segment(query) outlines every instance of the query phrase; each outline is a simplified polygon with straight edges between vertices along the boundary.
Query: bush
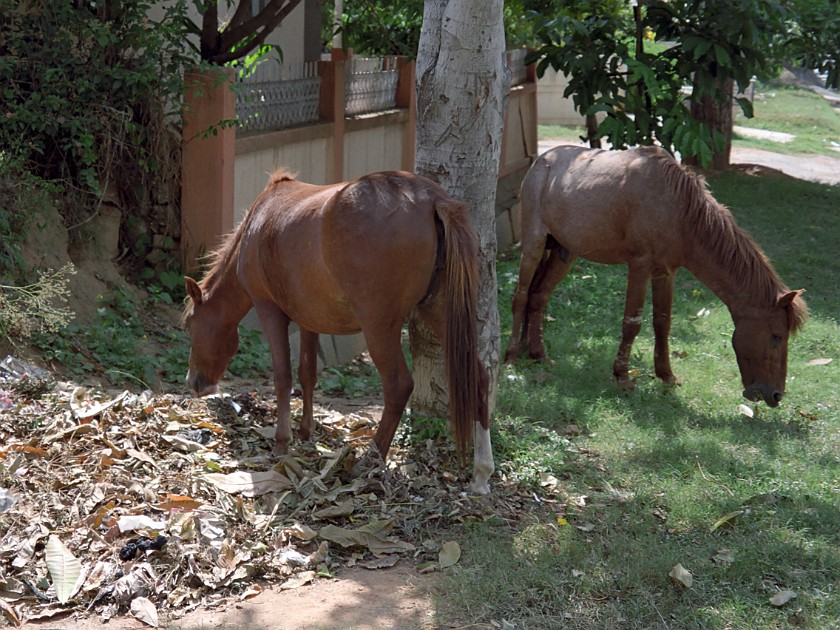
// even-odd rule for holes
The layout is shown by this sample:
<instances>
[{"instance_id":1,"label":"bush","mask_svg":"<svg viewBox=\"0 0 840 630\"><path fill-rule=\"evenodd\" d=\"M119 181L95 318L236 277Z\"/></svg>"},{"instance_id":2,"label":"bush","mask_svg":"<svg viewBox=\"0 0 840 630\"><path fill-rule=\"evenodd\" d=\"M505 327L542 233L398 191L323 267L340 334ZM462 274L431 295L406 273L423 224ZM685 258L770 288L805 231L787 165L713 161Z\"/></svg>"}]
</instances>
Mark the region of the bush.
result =
<instances>
[{"instance_id":1,"label":"bush","mask_svg":"<svg viewBox=\"0 0 840 630\"><path fill-rule=\"evenodd\" d=\"M107 2L18 3L14 0L0 0L0 19L4 24L0 47L0 81L3 105L0 111L0 142L7 160L46 180L62 182L65 188L99 196L107 183L127 180L121 170L133 169L143 174L154 173L162 159L158 152L160 125L154 124L168 114L167 107L179 112L183 66L195 57L185 49L187 27L185 1L179 0L169 5L159 23L146 18L154 3L150 0L114 0Z\"/></svg>"}]
</instances>

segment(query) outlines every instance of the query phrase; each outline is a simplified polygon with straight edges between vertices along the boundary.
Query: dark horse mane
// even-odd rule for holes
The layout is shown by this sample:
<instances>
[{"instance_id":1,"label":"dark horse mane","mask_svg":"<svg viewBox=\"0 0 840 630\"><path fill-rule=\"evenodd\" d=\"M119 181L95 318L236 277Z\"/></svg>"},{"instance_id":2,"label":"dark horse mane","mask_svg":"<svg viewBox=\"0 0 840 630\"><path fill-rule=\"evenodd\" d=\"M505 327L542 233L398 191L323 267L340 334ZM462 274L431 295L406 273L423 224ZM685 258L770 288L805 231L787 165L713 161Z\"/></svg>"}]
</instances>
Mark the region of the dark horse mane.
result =
<instances>
[{"instance_id":1,"label":"dark horse mane","mask_svg":"<svg viewBox=\"0 0 840 630\"><path fill-rule=\"evenodd\" d=\"M655 155L664 176L684 211L684 229L691 238L705 244L714 258L722 263L746 292L758 298L769 306L775 305L779 296L789 290L776 273L766 255L745 230L739 227L727 207L715 200L709 191L705 178L685 168L664 151L658 151ZM803 300L798 297L792 301L789 313L789 331L795 334L804 324L807 319L807 308Z\"/></svg>"},{"instance_id":2,"label":"dark horse mane","mask_svg":"<svg viewBox=\"0 0 840 630\"><path fill-rule=\"evenodd\" d=\"M261 206L266 197L273 192L278 184L289 181L296 181L296 173L280 167L271 174L268 183L249 208L240 224L231 232L223 236L219 245L205 254L202 258L202 265L208 271L198 283L203 293L215 285L222 273L232 262L238 254L242 237L256 209ZM191 298L187 297L181 319L184 320L191 306Z\"/></svg>"}]
</instances>

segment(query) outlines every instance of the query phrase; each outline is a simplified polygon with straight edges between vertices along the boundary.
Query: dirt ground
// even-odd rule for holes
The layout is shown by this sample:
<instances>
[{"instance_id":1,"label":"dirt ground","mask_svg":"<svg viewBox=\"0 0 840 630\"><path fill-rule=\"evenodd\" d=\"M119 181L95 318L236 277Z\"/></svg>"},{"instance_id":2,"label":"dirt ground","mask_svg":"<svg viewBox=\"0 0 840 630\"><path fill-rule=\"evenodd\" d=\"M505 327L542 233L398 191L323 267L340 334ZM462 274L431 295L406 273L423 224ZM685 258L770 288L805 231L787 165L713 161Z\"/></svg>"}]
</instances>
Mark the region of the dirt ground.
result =
<instances>
[{"instance_id":1,"label":"dirt ground","mask_svg":"<svg viewBox=\"0 0 840 630\"><path fill-rule=\"evenodd\" d=\"M331 580L316 580L313 584L294 590L268 588L254 598L222 608L197 610L178 620L161 619L159 627L175 630L228 630L249 629L272 630L330 630L339 628L349 630L424 630L434 628L432 604L423 593L423 584L437 579L434 574L420 575L407 561L402 561L389 569L371 570L358 568L348 569ZM118 617L104 624L96 618L79 620L69 618L52 620L42 623L27 623L20 627L32 630L84 630L98 628L117 630L133 630L150 627L130 617Z\"/></svg>"}]
</instances>

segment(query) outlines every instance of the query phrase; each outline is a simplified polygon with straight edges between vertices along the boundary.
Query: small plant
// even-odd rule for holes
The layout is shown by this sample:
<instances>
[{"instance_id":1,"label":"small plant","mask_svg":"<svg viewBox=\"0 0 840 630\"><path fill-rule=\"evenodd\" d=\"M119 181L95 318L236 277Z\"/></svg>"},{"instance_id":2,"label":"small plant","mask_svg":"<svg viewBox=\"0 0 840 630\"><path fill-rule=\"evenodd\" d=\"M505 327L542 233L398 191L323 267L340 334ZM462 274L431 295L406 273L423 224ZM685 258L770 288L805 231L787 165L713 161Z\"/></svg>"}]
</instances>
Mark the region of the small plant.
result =
<instances>
[{"instance_id":1,"label":"small plant","mask_svg":"<svg viewBox=\"0 0 840 630\"><path fill-rule=\"evenodd\" d=\"M358 397L378 392L380 387L379 376L372 364L357 360L347 366L327 367L319 374L318 381L320 388L327 393L345 395L351 397Z\"/></svg>"},{"instance_id":2,"label":"small plant","mask_svg":"<svg viewBox=\"0 0 840 630\"><path fill-rule=\"evenodd\" d=\"M33 334L54 332L67 325L73 314L67 307L69 292L68 285L69 277L77 272L70 263L57 270L45 270L40 272L36 283L20 286L0 284L0 334L11 341L29 339Z\"/></svg>"}]
</instances>

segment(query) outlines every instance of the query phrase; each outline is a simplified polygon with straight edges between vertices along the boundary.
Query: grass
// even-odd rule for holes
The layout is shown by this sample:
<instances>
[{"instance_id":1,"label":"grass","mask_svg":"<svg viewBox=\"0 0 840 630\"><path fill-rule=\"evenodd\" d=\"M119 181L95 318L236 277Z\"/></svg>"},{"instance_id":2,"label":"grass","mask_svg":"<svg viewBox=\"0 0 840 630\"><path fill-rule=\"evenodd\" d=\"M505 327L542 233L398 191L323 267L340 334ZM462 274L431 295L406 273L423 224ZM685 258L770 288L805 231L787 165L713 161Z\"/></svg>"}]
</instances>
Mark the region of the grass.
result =
<instances>
[{"instance_id":1,"label":"grass","mask_svg":"<svg viewBox=\"0 0 840 630\"><path fill-rule=\"evenodd\" d=\"M809 90L793 88L778 84L764 84L758 83L754 100L754 117L750 119L745 117L737 107L734 124L743 127L789 133L795 136L794 140L788 144L753 138L741 137L736 134L734 139L739 146L763 149L788 154L814 153L840 158L840 116L823 97Z\"/></svg>"},{"instance_id":2,"label":"grass","mask_svg":"<svg viewBox=\"0 0 840 630\"><path fill-rule=\"evenodd\" d=\"M729 173L709 178L712 190L762 246L789 287L806 288L812 319L790 346L788 395L778 410L755 404L753 418L741 414L740 378L730 340L733 326L727 310L708 289L683 270L678 277L672 336L675 370L684 385L668 390L653 377L650 314L635 346L631 367L637 371L637 390L623 394L612 382L611 365L617 348L626 269L579 263L551 297L545 341L554 366L524 361L503 371L497 408L494 442L499 473L531 483L542 498L519 525L490 520L461 530L461 563L447 570L433 592L440 626L511 623L517 628L840 628L840 467L840 304L836 236L840 231L840 189L779 176L751 176ZM510 302L518 263L515 251L500 259L498 270L503 344L510 335ZM678 562L694 576L689 589L668 576ZM793 590L798 597L779 609L767 601L780 590ZM538 485L549 473L559 482L553 495ZM828 365L808 365L815 358L834 358Z\"/></svg>"}]
</instances>

